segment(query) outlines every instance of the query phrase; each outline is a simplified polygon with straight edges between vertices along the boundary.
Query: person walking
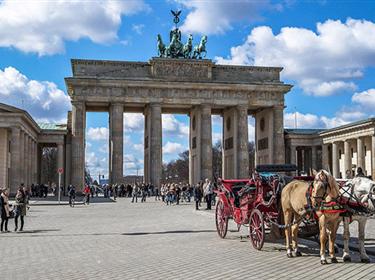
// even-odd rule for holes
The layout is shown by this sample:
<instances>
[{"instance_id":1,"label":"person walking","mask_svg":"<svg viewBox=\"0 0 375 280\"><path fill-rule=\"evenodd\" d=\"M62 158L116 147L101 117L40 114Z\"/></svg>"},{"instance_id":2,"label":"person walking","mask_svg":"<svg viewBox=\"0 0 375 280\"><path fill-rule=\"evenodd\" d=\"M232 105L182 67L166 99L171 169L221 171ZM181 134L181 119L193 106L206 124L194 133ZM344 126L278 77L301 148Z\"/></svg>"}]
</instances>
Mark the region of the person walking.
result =
<instances>
[{"instance_id":1,"label":"person walking","mask_svg":"<svg viewBox=\"0 0 375 280\"><path fill-rule=\"evenodd\" d=\"M23 189L23 185L22 183L20 187L19 187L15 197L15 233L18 229L18 218L20 218L21 224L19 230L19 231L23 231L24 223L24 217L26 214L26 196Z\"/></svg>"},{"instance_id":2,"label":"person walking","mask_svg":"<svg viewBox=\"0 0 375 280\"><path fill-rule=\"evenodd\" d=\"M213 188L211 183L207 177L203 186L203 191L206 201L207 205L206 210L211 210L212 196L213 192Z\"/></svg>"},{"instance_id":3,"label":"person walking","mask_svg":"<svg viewBox=\"0 0 375 280\"><path fill-rule=\"evenodd\" d=\"M84 204L89 205L90 201L90 197L91 191L89 186L87 185L86 185L83 192L85 196L85 199Z\"/></svg>"},{"instance_id":4,"label":"person walking","mask_svg":"<svg viewBox=\"0 0 375 280\"><path fill-rule=\"evenodd\" d=\"M130 202L134 203L134 199L137 204L137 201L139 190L139 188L137 184L135 184L132 191L132 201Z\"/></svg>"},{"instance_id":5,"label":"person walking","mask_svg":"<svg viewBox=\"0 0 375 280\"><path fill-rule=\"evenodd\" d=\"M193 189L193 193L195 204L195 209L198 210L199 210L199 205L202 198L202 192L200 187L199 184L196 184Z\"/></svg>"},{"instance_id":6,"label":"person walking","mask_svg":"<svg viewBox=\"0 0 375 280\"><path fill-rule=\"evenodd\" d=\"M69 205L72 207L74 207L74 203L73 203L75 199L75 192L76 194L75 187L73 185L69 185L68 190L69 201Z\"/></svg>"},{"instance_id":7,"label":"person walking","mask_svg":"<svg viewBox=\"0 0 375 280\"><path fill-rule=\"evenodd\" d=\"M9 232L8 227L8 222L10 215L9 202L8 197L8 193L6 189L0 189L0 207L1 227L1 233L5 232Z\"/></svg>"}]
</instances>

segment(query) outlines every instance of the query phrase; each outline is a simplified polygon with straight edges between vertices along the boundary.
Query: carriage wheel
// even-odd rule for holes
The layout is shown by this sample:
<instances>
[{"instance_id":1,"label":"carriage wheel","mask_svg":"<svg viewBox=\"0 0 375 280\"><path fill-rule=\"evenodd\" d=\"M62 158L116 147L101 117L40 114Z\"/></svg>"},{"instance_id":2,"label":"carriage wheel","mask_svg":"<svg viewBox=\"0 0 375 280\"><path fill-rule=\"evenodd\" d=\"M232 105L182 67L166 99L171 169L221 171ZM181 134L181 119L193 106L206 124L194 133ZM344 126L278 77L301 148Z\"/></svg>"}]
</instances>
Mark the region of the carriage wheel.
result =
<instances>
[{"instance_id":1,"label":"carriage wheel","mask_svg":"<svg viewBox=\"0 0 375 280\"><path fill-rule=\"evenodd\" d=\"M218 234L221 238L225 238L228 228L228 218L225 214L224 208L225 208L224 204L222 200L219 200L216 207L215 216L217 232Z\"/></svg>"},{"instance_id":2,"label":"carriage wheel","mask_svg":"<svg viewBox=\"0 0 375 280\"><path fill-rule=\"evenodd\" d=\"M249 236L252 244L255 249L260 250L262 249L264 242L265 236L265 232L264 221L262 213L257 209L253 209L250 215L249 226Z\"/></svg>"}]
</instances>

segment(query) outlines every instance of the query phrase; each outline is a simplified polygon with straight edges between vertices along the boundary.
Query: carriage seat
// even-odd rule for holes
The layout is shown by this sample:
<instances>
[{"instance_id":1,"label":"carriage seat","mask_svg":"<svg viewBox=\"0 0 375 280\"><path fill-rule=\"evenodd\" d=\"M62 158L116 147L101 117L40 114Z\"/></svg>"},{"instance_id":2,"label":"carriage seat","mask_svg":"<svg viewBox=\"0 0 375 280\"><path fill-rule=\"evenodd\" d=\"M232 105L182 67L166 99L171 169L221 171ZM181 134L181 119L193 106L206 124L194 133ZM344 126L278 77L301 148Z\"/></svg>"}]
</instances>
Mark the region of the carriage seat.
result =
<instances>
[{"instance_id":1,"label":"carriage seat","mask_svg":"<svg viewBox=\"0 0 375 280\"><path fill-rule=\"evenodd\" d=\"M234 195L234 203L235 207L240 207L240 199L245 195L251 192L256 190L256 187L252 185L240 184L239 184L232 187L232 191Z\"/></svg>"}]
</instances>

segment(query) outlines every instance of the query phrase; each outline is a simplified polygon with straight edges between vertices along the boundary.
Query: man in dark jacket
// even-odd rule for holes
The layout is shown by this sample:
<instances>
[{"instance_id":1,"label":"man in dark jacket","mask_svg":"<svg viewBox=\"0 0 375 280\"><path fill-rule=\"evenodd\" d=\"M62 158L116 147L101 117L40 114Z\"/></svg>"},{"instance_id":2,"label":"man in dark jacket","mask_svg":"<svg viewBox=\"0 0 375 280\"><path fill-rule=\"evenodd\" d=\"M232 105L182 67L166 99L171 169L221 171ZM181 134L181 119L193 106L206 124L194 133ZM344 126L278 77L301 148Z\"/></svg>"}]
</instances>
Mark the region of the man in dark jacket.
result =
<instances>
[{"instance_id":1,"label":"man in dark jacket","mask_svg":"<svg viewBox=\"0 0 375 280\"><path fill-rule=\"evenodd\" d=\"M199 184L196 184L193 189L193 193L195 202L196 210L199 210L199 204L202 198L202 191Z\"/></svg>"}]
</instances>

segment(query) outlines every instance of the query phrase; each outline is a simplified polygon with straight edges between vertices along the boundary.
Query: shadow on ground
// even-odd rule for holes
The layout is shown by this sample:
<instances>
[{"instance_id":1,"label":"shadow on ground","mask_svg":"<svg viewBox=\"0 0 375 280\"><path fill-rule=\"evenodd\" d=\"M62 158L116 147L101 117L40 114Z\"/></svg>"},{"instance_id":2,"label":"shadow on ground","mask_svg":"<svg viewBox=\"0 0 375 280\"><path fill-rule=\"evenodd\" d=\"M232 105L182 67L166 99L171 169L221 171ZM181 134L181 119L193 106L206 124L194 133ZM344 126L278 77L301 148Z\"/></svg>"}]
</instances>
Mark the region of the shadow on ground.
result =
<instances>
[{"instance_id":1,"label":"shadow on ground","mask_svg":"<svg viewBox=\"0 0 375 280\"><path fill-rule=\"evenodd\" d=\"M121 235L131 236L148 235L153 235L170 234L181 234L198 233L202 233L213 232L217 232L214 230L176 230L174 231L169 231L151 232L140 232L122 233Z\"/></svg>"}]
</instances>

